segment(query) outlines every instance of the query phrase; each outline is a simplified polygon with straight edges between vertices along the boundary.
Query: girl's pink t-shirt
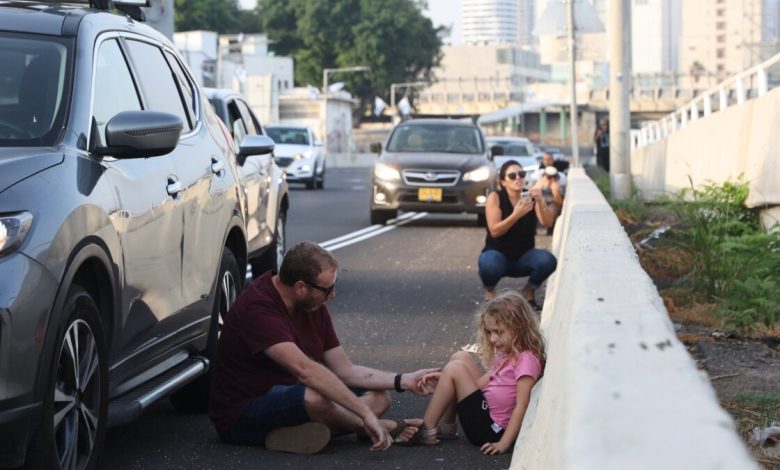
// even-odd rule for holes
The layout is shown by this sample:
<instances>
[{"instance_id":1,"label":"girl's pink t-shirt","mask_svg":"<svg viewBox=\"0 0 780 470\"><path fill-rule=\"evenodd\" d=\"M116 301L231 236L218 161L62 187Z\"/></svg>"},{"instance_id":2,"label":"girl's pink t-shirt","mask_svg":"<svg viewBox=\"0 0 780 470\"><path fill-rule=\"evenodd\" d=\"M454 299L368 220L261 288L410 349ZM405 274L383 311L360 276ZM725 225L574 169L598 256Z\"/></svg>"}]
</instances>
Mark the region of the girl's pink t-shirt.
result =
<instances>
[{"instance_id":1,"label":"girl's pink t-shirt","mask_svg":"<svg viewBox=\"0 0 780 470\"><path fill-rule=\"evenodd\" d=\"M524 376L531 376L536 382L541 374L541 364L539 358L530 351L524 351L514 357L503 353L497 355L489 372L489 381L487 385L482 391L489 407L490 415L494 422L506 428L516 404L517 381Z\"/></svg>"}]
</instances>

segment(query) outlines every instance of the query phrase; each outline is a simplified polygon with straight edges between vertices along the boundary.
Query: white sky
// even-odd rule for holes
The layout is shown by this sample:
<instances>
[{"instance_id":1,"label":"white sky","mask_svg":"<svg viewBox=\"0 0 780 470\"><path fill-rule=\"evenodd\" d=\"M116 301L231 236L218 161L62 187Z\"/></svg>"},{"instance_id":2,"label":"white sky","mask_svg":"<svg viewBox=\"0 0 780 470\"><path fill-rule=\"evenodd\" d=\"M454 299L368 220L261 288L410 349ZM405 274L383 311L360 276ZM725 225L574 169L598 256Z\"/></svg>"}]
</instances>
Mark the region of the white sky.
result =
<instances>
[{"instance_id":1,"label":"white sky","mask_svg":"<svg viewBox=\"0 0 780 470\"><path fill-rule=\"evenodd\" d=\"M424 12L430 18L435 26L443 25L451 27L451 34L449 38L445 38L445 43L459 43L462 38L460 19L460 0L428 0L428 11Z\"/></svg>"}]
</instances>

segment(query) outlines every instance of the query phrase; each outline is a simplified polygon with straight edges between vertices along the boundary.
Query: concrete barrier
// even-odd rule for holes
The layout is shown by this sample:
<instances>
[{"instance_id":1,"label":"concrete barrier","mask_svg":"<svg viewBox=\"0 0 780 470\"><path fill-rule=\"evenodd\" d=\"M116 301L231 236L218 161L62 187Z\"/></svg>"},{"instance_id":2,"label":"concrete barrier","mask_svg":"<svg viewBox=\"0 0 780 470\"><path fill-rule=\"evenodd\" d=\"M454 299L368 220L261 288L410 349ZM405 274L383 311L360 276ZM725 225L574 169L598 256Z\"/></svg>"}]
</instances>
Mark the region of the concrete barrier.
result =
<instances>
[{"instance_id":1,"label":"concrete barrier","mask_svg":"<svg viewBox=\"0 0 780 470\"><path fill-rule=\"evenodd\" d=\"M737 434L732 419L719 405L713 388L677 338L672 324L654 285L640 266L631 243L607 202L582 169L571 169L569 176L565 205L553 237L553 250L559 260L558 268L549 281L541 325L547 341L548 360L543 378L533 389L531 400L513 455L511 469L596 469L757 469Z\"/></svg>"}]
</instances>

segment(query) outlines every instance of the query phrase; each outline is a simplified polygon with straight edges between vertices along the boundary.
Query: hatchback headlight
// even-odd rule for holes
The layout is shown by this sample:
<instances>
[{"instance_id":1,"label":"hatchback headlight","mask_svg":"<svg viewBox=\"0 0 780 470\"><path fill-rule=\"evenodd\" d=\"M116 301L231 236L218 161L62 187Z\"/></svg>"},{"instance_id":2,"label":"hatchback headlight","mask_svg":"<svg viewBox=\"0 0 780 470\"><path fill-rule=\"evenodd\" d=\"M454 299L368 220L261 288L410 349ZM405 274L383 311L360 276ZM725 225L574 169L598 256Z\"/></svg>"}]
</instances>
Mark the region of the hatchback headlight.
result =
<instances>
[{"instance_id":1,"label":"hatchback headlight","mask_svg":"<svg viewBox=\"0 0 780 470\"><path fill-rule=\"evenodd\" d=\"M374 174L377 179L393 181L391 180L400 180L400 174L398 170L388 165L381 163L377 163L374 169Z\"/></svg>"},{"instance_id":2,"label":"hatchback headlight","mask_svg":"<svg viewBox=\"0 0 780 470\"><path fill-rule=\"evenodd\" d=\"M10 253L21 245L31 226L33 218L31 214L27 212L21 212L16 214L0 216L0 256Z\"/></svg>"},{"instance_id":3,"label":"hatchback headlight","mask_svg":"<svg viewBox=\"0 0 780 470\"><path fill-rule=\"evenodd\" d=\"M490 166L483 166L471 171L464 174L464 181L468 181L479 182L486 181L490 176Z\"/></svg>"}]
</instances>

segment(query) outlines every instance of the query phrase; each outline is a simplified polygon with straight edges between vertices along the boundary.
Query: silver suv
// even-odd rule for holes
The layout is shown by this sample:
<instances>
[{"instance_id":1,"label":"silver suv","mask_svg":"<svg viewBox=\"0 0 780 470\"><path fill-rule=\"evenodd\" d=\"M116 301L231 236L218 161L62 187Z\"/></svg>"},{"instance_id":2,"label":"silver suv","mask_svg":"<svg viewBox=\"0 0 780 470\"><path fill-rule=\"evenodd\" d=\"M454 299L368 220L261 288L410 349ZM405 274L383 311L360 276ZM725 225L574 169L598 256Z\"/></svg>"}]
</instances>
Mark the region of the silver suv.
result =
<instances>
[{"instance_id":1,"label":"silver suv","mask_svg":"<svg viewBox=\"0 0 780 470\"><path fill-rule=\"evenodd\" d=\"M176 391L171 400L180 408L205 409L208 397L208 368L216 342L218 320L241 288L247 265L246 201L241 188L231 142L173 46L163 35L130 17L88 8L50 3L8 2L0 4L0 243L0 467L17 466L45 469L96 469L107 426L131 421L153 402ZM247 136L237 151L238 157L272 152L273 142L262 136ZM128 15L138 17L138 6L124 6Z\"/></svg>"}]
</instances>

